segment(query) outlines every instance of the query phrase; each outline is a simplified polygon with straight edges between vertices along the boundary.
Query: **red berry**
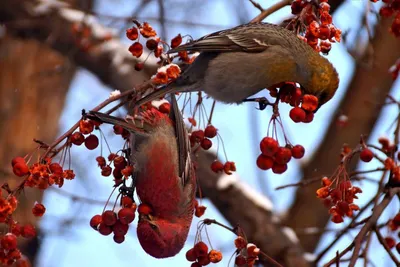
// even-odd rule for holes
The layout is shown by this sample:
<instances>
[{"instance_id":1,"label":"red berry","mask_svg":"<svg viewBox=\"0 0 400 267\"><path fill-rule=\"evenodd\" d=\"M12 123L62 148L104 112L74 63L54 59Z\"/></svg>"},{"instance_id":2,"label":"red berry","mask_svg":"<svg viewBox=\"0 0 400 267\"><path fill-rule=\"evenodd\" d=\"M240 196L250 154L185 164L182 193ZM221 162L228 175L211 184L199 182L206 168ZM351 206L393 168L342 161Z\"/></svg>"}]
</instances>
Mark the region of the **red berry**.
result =
<instances>
[{"instance_id":1,"label":"red berry","mask_svg":"<svg viewBox=\"0 0 400 267\"><path fill-rule=\"evenodd\" d=\"M127 162L125 158L126 157L120 156L116 156L118 157L115 157L113 162L116 169L117 168L121 170L125 168L127 164Z\"/></svg>"},{"instance_id":2,"label":"red berry","mask_svg":"<svg viewBox=\"0 0 400 267\"><path fill-rule=\"evenodd\" d=\"M128 50L130 51L132 55L138 58L142 55L143 51L143 47L141 43L137 42L134 43L130 46Z\"/></svg>"},{"instance_id":3,"label":"red berry","mask_svg":"<svg viewBox=\"0 0 400 267\"><path fill-rule=\"evenodd\" d=\"M224 170L224 165L219 161L218 160L214 161L211 165L211 170L216 173L220 172Z\"/></svg>"},{"instance_id":4,"label":"red berry","mask_svg":"<svg viewBox=\"0 0 400 267\"><path fill-rule=\"evenodd\" d=\"M247 249L248 258L249 257L257 257L259 255L260 251L260 250L256 245L252 244L248 244Z\"/></svg>"},{"instance_id":5,"label":"red berry","mask_svg":"<svg viewBox=\"0 0 400 267\"><path fill-rule=\"evenodd\" d=\"M196 130L191 133L190 140L195 143L197 143L201 142L204 138L204 131L202 130Z\"/></svg>"},{"instance_id":6,"label":"red berry","mask_svg":"<svg viewBox=\"0 0 400 267\"><path fill-rule=\"evenodd\" d=\"M210 139L206 138L204 138L201 142L201 147L205 150L207 150L211 148L212 146L212 141Z\"/></svg>"},{"instance_id":7,"label":"red berry","mask_svg":"<svg viewBox=\"0 0 400 267\"><path fill-rule=\"evenodd\" d=\"M234 241L235 247L240 250L245 248L247 245L248 244L244 237L240 236L238 236Z\"/></svg>"},{"instance_id":8,"label":"red berry","mask_svg":"<svg viewBox=\"0 0 400 267\"><path fill-rule=\"evenodd\" d=\"M320 14L320 18L322 25L330 25L332 22L332 17L329 13L328 10L330 9L329 3L328 5L327 2L324 8L327 9L329 9L324 11ZM328 37L329 39L329 34Z\"/></svg>"},{"instance_id":9,"label":"red berry","mask_svg":"<svg viewBox=\"0 0 400 267\"><path fill-rule=\"evenodd\" d=\"M197 257L199 258L197 259L199 264L202 266L205 266L209 264L210 262L210 258L209 260L208 255L204 256Z\"/></svg>"},{"instance_id":10,"label":"red berry","mask_svg":"<svg viewBox=\"0 0 400 267\"><path fill-rule=\"evenodd\" d=\"M196 254L197 258L202 257L203 257L207 256L208 252L208 246L203 242L201 241L196 244L195 243L194 250Z\"/></svg>"},{"instance_id":11,"label":"red berry","mask_svg":"<svg viewBox=\"0 0 400 267\"><path fill-rule=\"evenodd\" d=\"M98 227L99 225L102 221L102 216L100 215L96 215L92 217L90 221L90 225L94 230L98 230Z\"/></svg>"},{"instance_id":12,"label":"red berry","mask_svg":"<svg viewBox=\"0 0 400 267\"><path fill-rule=\"evenodd\" d=\"M90 120L80 120L79 125L79 130L82 134L86 135L90 133L94 130L94 125L92 121Z\"/></svg>"},{"instance_id":13,"label":"red berry","mask_svg":"<svg viewBox=\"0 0 400 267\"><path fill-rule=\"evenodd\" d=\"M114 153L110 153L108 156L108 160L111 161L113 161L117 156L118 155Z\"/></svg>"},{"instance_id":14,"label":"red berry","mask_svg":"<svg viewBox=\"0 0 400 267\"><path fill-rule=\"evenodd\" d=\"M237 266L241 266L246 264L247 262L245 257L241 255L238 255L235 259L235 263Z\"/></svg>"},{"instance_id":15,"label":"red berry","mask_svg":"<svg viewBox=\"0 0 400 267\"><path fill-rule=\"evenodd\" d=\"M15 225L14 223L11 227L11 232L18 237L19 236L21 235L22 228L20 224L16 223Z\"/></svg>"},{"instance_id":16,"label":"red berry","mask_svg":"<svg viewBox=\"0 0 400 267\"><path fill-rule=\"evenodd\" d=\"M306 116L304 120L303 119L303 123L308 123L312 122L314 117L314 113L312 112L306 112Z\"/></svg>"},{"instance_id":17,"label":"red berry","mask_svg":"<svg viewBox=\"0 0 400 267\"><path fill-rule=\"evenodd\" d=\"M400 213L396 214L396 215L393 219L393 223L398 226L400 226Z\"/></svg>"},{"instance_id":18,"label":"red berry","mask_svg":"<svg viewBox=\"0 0 400 267\"><path fill-rule=\"evenodd\" d=\"M306 113L305 112L302 108L296 107L295 107L291 109L289 115L292 120L296 123L302 122L304 121L306 117Z\"/></svg>"},{"instance_id":19,"label":"red berry","mask_svg":"<svg viewBox=\"0 0 400 267\"><path fill-rule=\"evenodd\" d=\"M131 207L133 203L133 199L132 198L128 196L125 196L121 198L121 203L122 207L123 207L127 208L126 207L130 208Z\"/></svg>"},{"instance_id":20,"label":"red berry","mask_svg":"<svg viewBox=\"0 0 400 267\"><path fill-rule=\"evenodd\" d=\"M293 15L295 15L299 14L302 10L304 6L303 5L301 1L293 1L291 5L291 11Z\"/></svg>"},{"instance_id":21,"label":"red berry","mask_svg":"<svg viewBox=\"0 0 400 267\"><path fill-rule=\"evenodd\" d=\"M151 207L149 205L142 203L141 203L138 208L138 212L139 214L148 215L152 213L153 212Z\"/></svg>"},{"instance_id":22,"label":"red berry","mask_svg":"<svg viewBox=\"0 0 400 267\"><path fill-rule=\"evenodd\" d=\"M118 236L122 236L127 234L129 227L129 225L127 224L122 223L120 220L117 220L115 224L112 227L114 234Z\"/></svg>"},{"instance_id":23,"label":"red berry","mask_svg":"<svg viewBox=\"0 0 400 267\"><path fill-rule=\"evenodd\" d=\"M260 143L260 149L263 155L273 157L275 154L278 150L279 146L278 142L274 139L270 137L266 137L262 139Z\"/></svg>"},{"instance_id":24,"label":"red berry","mask_svg":"<svg viewBox=\"0 0 400 267\"><path fill-rule=\"evenodd\" d=\"M171 40L171 48L174 48L180 45L182 41L182 38L180 34L179 34Z\"/></svg>"},{"instance_id":25,"label":"red berry","mask_svg":"<svg viewBox=\"0 0 400 267\"><path fill-rule=\"evenodd\" d=\"M272 158L264 155L262 154L260 154L257 159L256 163L258 167L262 170L267 170L271 168L272 168L274 162Z\"/></svg>"},{"instance_id":26,"label":"red berry","mask_svg":"<svg viewBox=\"0 0 400 267\"><path fill-rule=\"evenodd\" d=\"M118 125L114 125L113 128L115 134L118 135L122 135L123 131L124 130L122 126Z\"/></svg>"},{"instance_id":27,"label":"red berry","mask_svg":"<svg viewBox=\"0 0 400 267\"><path fill-rule=\"evenodd\" d=\"M327 41L321 41L320 44L321 52L324 54L328 54L331 49L331 43Z\"/></svg>"},{"instance_id":28,"label":"red berry","mask_svg":"<svg viewBox=\"0 0 400 267\"><path fill-rule=\"evenodd\" d=\"M106 159L102 156L98 156L97 158L96 156L96 160L97 162L99 167L101 168L105 166L106 166Z\"/></svg>"},{"instance_id":29,"label":"red berry","mask_svg":"<svg viewBox=\"0 0 400 267\"><path fill-rule=\"evenodd\" d=\"M111 175L112 169L110 166L105 166L101 168L101 175L106 177Z\"/></svg>"},{"instance_id":30,"label":"red berry","mask_svg":"<svg viewBox=\"0 0 400 267\"><path fill-rule=\"evenodd\" d=\"M327 40L330 36L331 32L330 31L330 27L326 25L321 25L320 28L318 37L322 40Z\"/></svg>"},{"instance_id":31,"label":"red berry","mask_svg":"<svg viewBox=\"0 0 400 267\"><path fill-rule=\"evenodd\" d=\"M22 163L26 164L25 161L25 159L21 157L16 157L12 159L12 166L13 166L18 163Z\"/></svg>"},{"instance_id":32,"label":"red berry","mask_svg":"<svg viewBox=\"0 0 400 267\"><path fill-rule=\"evenodd\" d=\"M122 171L121 169L117 168L116 167L113 171L113 175L116 181L117 180L121 180L123 176L121 171Z\"/></svg>"},{"instance_id":33,"label":"red berry","mask_svg":"<svg viewBox=\"0 0 400 267\"><path fill-rule=\"evenodd\" d=\"M275 162L273 166L272 165L272 169L273 173L277 174L281 174L284 173L287 169L287 165L285 164L279 164Z\"/></svg>"},{"instance_id":34,"label":"red berry","mask_svg":"<svg viewBox=\"0 0 400 267\"><path fill-rule=\"evenodd\" d=\"M158 45L158 41L154 39L148 39L146 42L146 47L150 50L154 50L156 49Z\"/></svg>"},{"instance_id":35,"label":"red berry","mask_svg":"<svg viewBox=\"0 0 400 267\"><path fill-rule=\"evenodd\" d=\"M137 71L141 71L144 67L144 63L142 62L137 62L134 66L135 70Z\"/></svg>"},{"instance_id":36,"label":"red berry","mask_svg":"<svg viewBox=\"0 0 400 267\"><path fill-rule=\"evenodd\" d=\"M126 30L126 34L127 38L128 38L133 41L137 39L138 37L138 29L136 27L132 27L132 28Z\"/></svg>"},{"instance_id":37,"label":"red berry","mask_svg":"<svg viewBox=\"0 0 400 267\"><path fill-rule=\"evenodd\" d=\"M215 250L211 250L208 255L209 260L213 263L217 263L221 261L222 259L222 253L219 251Z\"/></svg>"},{"instance_id":38,"label":"red berry","mask_svg":"<svg viewBox=\"0 0 400 267\"><path fill-rule=\"evenodd\" d=\"M121 223L125 224L129 224L130 223L134 220L135 216L135 212L130 208L122 208L118 213L118 217L121 222Z\"/></svg>"},{"instance_id":39,"label":"red berry","mask_svg":"<svg viewBox=\"0 0 400 267\"><path fill-rule=\"evenodd\" d=\"M39 203L36 203L32 209L32 212L34 216L39 217L43 216L44 212L45 214L46 209L44 205Z\"/></svg>"},{"instance_id":40,"label":"red berry","mask_svg":"<svg viewBox=\"0 0 400 267\"><path fill-rule=\"evenodd\" d=\"M205 137L210 138L212 138L216 136L217 134L217 130L213 125L209 125L205 128L204 133Z\"/></svg>"},{"instance_id":41,"label":"red berry","mask_svg":"<svg viewBox=\"0 0 400 267\"><path fill-rule=\"evenodd\" d=\"M373 158L373 153L370 149L366 148L364 148L360 153L360 159L365 162L370 162Z\"/></svg>"},{"instance_id":42,"label":"red berry","mask_svg":"<svg viewBox=\"0 0 400 267\"><path fill-rule=\"evenodd\" d=\"M195 209L195 216L199 218L200 217L204 215L206 208L205 206L196 206Z\"/></svg>"},{"instance_id":43,"label":"red berry","mask_svg":"<svg viewBox=\"0 0 400 267\"><path fill-rule=\"evenodd\" d=\"M125 240L125 239L124 235L118 236L119 235L114 235L113 238L114 242L118 243L119 244L123 243Z\"/></svg>"},{"instance_id":44,"label":"red berry","mask_svg":"<svg viewBox=\"0 0 400 267\"><path fill-rule=\"evenodd\" d=\"M385 242L389 248L393 248L396 244L395 240L391 237L386 237L384 238Z\"/></svg>"},{"instance_id":45,"label":"red berry","mask_svg":"<svg viewBox=\"0 0 400 267\"><path fill-rule=\"evenodd\" d=\"M186 253L186 258L189 262L193 262L196 261L197 257L196 253L195 252L194 248L189 249Z\"/></svg>"},{"instance_id":46,"label":"red berry","mask_svg":"<svg viewBox=\"0 0 400 267\"><path fill-rule=\"evenodd\" d=\"M399 254L400 254L400 242L396 244L396 249Z\"/></svg>"},{"instance_id":47,"label":"red berry","mask_svg":"<svg viewBox=\"0 0 400 267\"><path fill-rule=\"evenodd\" d=\"M170 113L170 104L168 103L164 103L160 105L159 108L158 108L161 113L168 114Z\"/></svg>"},{"instance_id":48,"label":"red berry","mask_svg":"<svg viewBox=\"0 0 400 267\"><path fill-rule=\"evenodd\" d=\"M36 230L34 226L30 224L27 224L22 227L21 232L22 237L27 238L32 238L36 236Z\"/></svg>"},{"instance_id":49,"label":"red berry","mask_svg":"<svg viewBox=\"0 0 400 267\"><path fill-rule=\"evenodd\" d=\"M98 229L99 233L106 236L110 235L112 232L112 227L108 226L103 223L100 223Z\"/></svg>"},{"instance_id":50,"label":"red berry","mask_svg":"<svg viewBox=\"0 0 400 267\"><path fill-rule=\"evenodd\" d=\"M291 150L285 147L279 147L279 148L275 155L275 162L279 164L284 164L288 163L291 159L292 155Z\"/></svg>"},{"instance_id":51,"label":"red berry","mask_svg":"<svg viewBox=\"0 0 400 267\"><path fill-rule=\"evenodd\" d=\"M330 8L330 5L329 4L325 2L321 2L319 6L319 8L323 11L329 12Z\"/></svg>"},{"instance_id":52,"label":"red berry","mask_svg":"<svg viewBox=\"0 0 400 267\"><path fill-rule=\"evenodd\" d=\"M115 224L117 220L117 217L114 211L110 210L107 210L103 212L102 217L102 223L103 223L108 226L111 226Z\"/></svg>"},{"instance_id":53,"label":"red berry","mask_svg":"<svg viewBox=\"0 0 400 267\"><path fill-rule=\"evenodd\" d=\"M25 176L25 175L29 174L29 169L25 162L19 161L21 162L16 163L13 167L13 172L16 176L21 177Z\"/></svg>"},{"instance_id":54,"label":"red berry","mask_svg":"<svg viewBox=\"0 0 400 267\"><path fill-rule=\"evenodd\" d=\"M2 237L0 242L1 244L2 249L9 250L16 249L17 245L17 238L14 234L10 233L8 233Z\"/></svg>"},{"instance_id":55,"label":"red berry","mask_svg":"<svg viewBox=\"0 0 400 267\"><path fill-rule=\"evenodd\" d=\"M22 257L16 261L16 263L15 267L30 267L32 266L29 261L26 257L22 255Z\"/></svg>"},{"instance_id":56,"label":"red berry","mask_svg":"<svg viewBox=\"0 0 400 267\"><path fill-rule=\"evenodd\" d=\"M98 144L99 146L99 141L97 136L92 134L88 136L85 139L85 144L86 148L90 149L88 150L92 150L96 148L97 148Z\"/></svg>"},{"instance_id":57,"label":"red berry","mask_svg":"<svg viewBox=\"0 0 400 267\"><path fill-rule=\"evenodd\" d=\"M305 150L303 146L301 145L295 145L291 150L291 151L293 158L298 159L302 158L304 156L305 152Z\"/></svg>"}]
</instances>

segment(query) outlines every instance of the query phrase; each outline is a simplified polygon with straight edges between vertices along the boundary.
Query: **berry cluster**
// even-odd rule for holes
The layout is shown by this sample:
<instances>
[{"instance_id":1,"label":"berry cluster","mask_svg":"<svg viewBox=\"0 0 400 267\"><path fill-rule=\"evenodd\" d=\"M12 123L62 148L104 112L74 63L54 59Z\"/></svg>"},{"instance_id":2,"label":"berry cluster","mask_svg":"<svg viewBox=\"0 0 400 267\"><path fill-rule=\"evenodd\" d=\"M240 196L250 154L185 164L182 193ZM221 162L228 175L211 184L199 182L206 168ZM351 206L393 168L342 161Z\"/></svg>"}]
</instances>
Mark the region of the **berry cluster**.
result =
<instances>
[{"instance_id":1,"label":"berry cluster","mask_svg":"<svg viewBox=\"0 0 400 267\"><path fill-rule=\"evenodd\" d=\"M208 252L208 245L201 241L197 243L196 243L193 248L189 249L186 253L186 258L189 262L193 262L190 267L196 267L205 266L209 264L210 263L217 263L221 261L222 259L222 253L219 251L212 249Z\"/></svg>"},{"instance_id":2,"label":"berry cluster","mask_svg":"<svg viewBox=\"0 0 400 267\"><path fill-rule=\"evenodd\" d=\"M391 153L392 153L397 149L395 145L391 143L389 139L385 137L380 137L382 138L377 139L381 146L381 151L385 153L385 154L389 156L383 161L384 165L384 168L389 171L390 171L391 175L391 182L399 183L400 181L400 166L397 164L400 160L400 151L397 155L397 160L394 158L390 157ZM372 157L376 157L375 156L371 150L372 156Z\"/></svg>"},{"instance_id":3,"label":"berry cluster","mask_svg":"<svg viewBox=\"0 0 400 267\"><path fill-rule=\"evenodd\" d=\"M209 139L211 139L217 136L217 130L213 125L209 125L203 130L198 130L192 131L190 135L190 139L191 147L195 150L197 145L198 145L205 150L209 150L212 146L213 142Z\"/></svg>"},{"instance_id":4,"label":"berry cluster","mask_svg":"<svg viewBox=\"0 0 400 267\"><path fill-rule=\"evenodd\" d=\"M97 148L99 144L99 140L97 136L91 133L93 132L95 128L97 129L100 124L98 122L90 120L80 120L79 125L79 131L73 133L69 138L70 143L77 146L84 144L87 149L92 150L96 149Z\"/></svg>"},{"instance_id":5,"label":"berry cluster","mask_svg":"<svg viewBox=\"0 0 400 267\"><path fill-rule=\"evenodd\" d=\"M138 58L143 54L143 45L139 42L140 36L146 38L146 47L153 53L156 58L160 57L163 51L163 45L159 42L161 41L156 32L149 23L145 22L141 24L135 20L136 26L137 27L133 27L126 30L126 37L132 41L136 41L129 47L129 51L130 51L132 55ZM143 63L138 63L135 67L136 70L141 70L143 67Z\"/></svg>"},{"instance_id":6,"label":"berry cluster","mask_svg":"<svg viewBox=\"0 0 400 267\"><path fill-rule=\"evenodd\" d=\"M332 23L332 16L329 14L330 6L327 2L329 0L321 0L318 6L315 1L297 0L292 2L291 8L294 15L298 15L298 19L300 19L302 23L300 24L306 26L305 32L301 38L311 46L315 51L325 53L323 54L328 54L331 48L331 43L340 42L341 38L341 30L335 27ZM302 28L299 32L304 32Z\"/></svg>"},{"instance_id":7,"label":"berry cluster","mask_svg":"<svg viewBox=\"0 0 400 267\"><path fill-rule=\"evenodd\" d=\"M339 181L339 176L331 180L327 177L322 177L322 187L316 191L318 198L324 199L325 206L329 208L329 212L332 216L331 221L335 223L340 223L344 221L342 218L346 216L351 217L353 216L353 212L359 210L359 206L353 203L354 199L359 198L355 195L363 191L358 187L352 185L351 181L347 180ZM333 187L335 183L336 187Z\"/></svg>"},{"instance_id":8,"label":"berry cluster","mask_svg":"<svg viewBox=\"0 0 400 267\"><path fill-rule=\"evenodd\" d=\"M75 175L73 170L68 169L64 171L60 164L51 162L51 158L46 158L46 160L41 163L35 163L29 168L23 157L17 157L12 160L13 173L17 176L21 177L25 177L23 184L23 186L34 187L44 190L50 186L54 184L58 185L60 188L64 183L64 179L70 180L74 179Z\"/></svg>"},{"instance_id":9,"label":"berry cluster","mask_svg":"<svg viewBox=\"0 0 400 267\"><path fill-rule=\"evenodd\" d=\"M267 170L272 169L273 172L277 174L283 174L287 169L287 164L292 158L299 159L304 156L305 150L303 146L299 145L292 146L288 144L285 146L280 146L277 140L271 137L264 137L260 143L260 147L261 153L258 157L256 162L258 167L262 170Z\"/></svg>"},{"instance_id":10,"label":"berry cluster","mask_svg":"<svg viewBox=\"0 0 400 267\"><path fill-rule=\"evenodd\" d=\"M174 64L168 64L168 65L161 67L158 69L156 74L151 78L153 83L156 85L165 84L170 82L178 78L181 72L181 71L178 65Z\"/></svg>"},{"instance_id":11,"label":"berry cluster","mask_svg":"<svg viewBox=\"0 0 400 267\"><path fill-rule=\"evenodd\" d=\"M225 174L230 175L234 172L236 171L236 166L234 162L230 161L226 161L224 164L218 160L215 160L210 166L212 171L216 173L222 172L222 170Z\"/></svg>"},{"instance_id":12,"label":"berry cluster","mask_svg":"<svg viewBox=\"0 0 400 267\"><path fill-rule=\"evenodd\" d=\"M304 96L300 87L296 83L290 82L284 82L277 85L268 89L272 97L278 97L278 100L284 103L288 103L289 105L293 107L290 111L289 115L292 120L296 123L302 122L305 123L309 123L313 120L314 116L314 111L316 111L318 107L318 99L316 96L305 94Z\"/></svg>"},{"instance_id":13,"label":"berry cluster","mask_svg":"<svg viewBox=\"0 0 400 267\"><path fill-rule=\"evenodd\" d=\"M400 37L400 0L383 0L381 1L387 5L384 6L380 8L379 14L383 17L390 17L394 15L393 23L392 24L390 30L396 37Z\"/></svg>"},{"instance_id":14,"label":"berry cluster","mask_svg":"<svg viewBox=\"0 0 400 267\"><path fill-rule=\"evenodd\" d=\"M27 266L31 266L28 260L22 255L20 251L17 247L17 235L13 233L8 233L1 237L0 242L0 263L5 266L10 266L14 264L18 267L20 266L23 267ZM21 233L17 234L21 236Z\"/></svg>"},{"instance_id":15,"label":"berry cluster","mask_svg":"<svg viewBox=\"0 0 400 267\"><path fill-rule=\"evenodd\" d=\"M261 251L255 244L249 243L242 236L238 236L235 240L234 243L236 248L236 252L235 265L239 267L250 267L255 265L255 263L258 259L258 255L259 255Z\"/></svg>"},{"instance_id":16,"label":"berry cluster","mask_svg":"<svg viewBox=\"0 0 400 267\"><path fill-rule=\"evenodd\" d=\"M103 156L99 156L95 159L98 163L98 165L101 170L101 175L107 177L113 174L114 180L116 186L120 185L123 181L125 179L132 175L133 171L133 166L129 165L125 157L114 153L110 153L108 157L108 164ZM112 162L114 166L114 170L111 166Z\"/></svg>"},{"instance_id":17,"label":"berry cluster","mask_svg":"<svg viewBox=\"0 0 400 267\"><path fill-rule=\"evenodd\" d=\"M0 235L0 263L5 266L12 266L15 262L17 266L30 266L29 262L21 253L17 246L17 238L21 236L21 237L26 238L32 238L36 236L36 231L35 227L30 224L23 225L23 226L13 219L13 214L17 208L18 204L18 200L13 194L13 192L8 192L8 196L3 196L3 192L0 190L0 222L4 224L5 228L8 229L4 233ZM42 216L46 210L42 204L36 203L31 212L36 216Z\"/></svg>"},{"instance_id":18,"label":"berry cluster","mask_svg":"<svg viewBox=\"0 0 400 267\"><path fill-rule=\"evenodd\" d=\"M217 130L213 125L209 124L205 128L204 130L198 129L200 130L195 130L191 132L189 137L192 149L193 152L197 151L200 147L205 150L209 150L213 144L211 140L210 140L218 135ZM227 161L224 163L216 159L210 166L211 170L215 173L224 172L229 175L236 171L236 167L235 163L231 161ZM189 118L189 122L194 126L198 125L197 124L196 120L192 118Z\"/></svg>"},{"instance_id":19,"label":"berry cluster","mask_svg":"<svg viewBox=\"0 0 400 267\"><path fill-rule=\"evenodd\" d=\"M133 222L135 218L135 214L137 206L131 197L127 196L123 196L121 199L121 208L117 213L113 210L105 210L100 216L99 214L92 217L90 221L90 226L101 234L107 236L114 233L113 240L119 244L125 241L125 236L128 232L129 228L129 224Z\"/></svg>"},{"instance_id":20,"label":"berry cluster","mask_svg":"<svg viewBox=\"0 0 400 267\"><path fill-rule=\"evenodd\" d=\"M200 206L197 200L195 200L195 216L199 218L200 217L204 215L206 208L205 206L201 205Z\"/></svg>"}]
</instances>

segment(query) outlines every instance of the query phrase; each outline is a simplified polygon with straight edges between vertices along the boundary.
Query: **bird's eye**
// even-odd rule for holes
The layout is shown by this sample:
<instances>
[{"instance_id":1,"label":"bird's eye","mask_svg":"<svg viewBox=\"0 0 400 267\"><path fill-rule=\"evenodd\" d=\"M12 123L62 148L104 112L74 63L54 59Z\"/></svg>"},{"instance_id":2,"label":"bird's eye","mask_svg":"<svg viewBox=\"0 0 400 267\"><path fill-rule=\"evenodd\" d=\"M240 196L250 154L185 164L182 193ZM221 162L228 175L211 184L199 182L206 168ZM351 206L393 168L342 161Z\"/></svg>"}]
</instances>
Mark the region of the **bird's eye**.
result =
<instances>
[{"instance_id":1,"label":"bird's eye","mask_svg":"<svg viewBox=\"0 0 400 267\"><path fill-rule=\"evenodd\" d=\"M158 229L156 225L152 224L150 224L150 226L153 230L157 230Z\"/></svg>"}]
</instances>

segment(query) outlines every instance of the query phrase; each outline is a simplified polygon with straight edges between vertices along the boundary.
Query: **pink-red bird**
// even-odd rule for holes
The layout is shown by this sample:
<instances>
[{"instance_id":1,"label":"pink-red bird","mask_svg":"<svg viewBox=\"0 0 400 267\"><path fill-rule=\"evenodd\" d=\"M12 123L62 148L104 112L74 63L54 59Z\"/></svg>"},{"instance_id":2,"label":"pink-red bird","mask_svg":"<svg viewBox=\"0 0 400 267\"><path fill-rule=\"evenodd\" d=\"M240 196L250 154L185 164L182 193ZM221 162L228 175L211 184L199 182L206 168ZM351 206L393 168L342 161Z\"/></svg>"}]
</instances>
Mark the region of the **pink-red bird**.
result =
<instances>
[{"instance_id":1,"label":"pink-red bird","mask_svg":"<svg viewBox=\"0 0 400 267\"><path fill-rule=\"evenodd\" d=\"M139 221L137 229L137 236L142 247L147 253L156 258L163 258L175 256L182 249L187 238L193 215L195 199L196 181L193 167L190 156L190 145L186 129L174 95L171 93L171 114L168 116L156 110L152 110L143 114L143 123L137 123L137 121L127 122L120 119L99 113L88 113L104 122L120 125L131 132L131 147L132 161L136 170L135 185L142 206L147 207L146 212L139 213Z\"/></svg>"}]
</instances>

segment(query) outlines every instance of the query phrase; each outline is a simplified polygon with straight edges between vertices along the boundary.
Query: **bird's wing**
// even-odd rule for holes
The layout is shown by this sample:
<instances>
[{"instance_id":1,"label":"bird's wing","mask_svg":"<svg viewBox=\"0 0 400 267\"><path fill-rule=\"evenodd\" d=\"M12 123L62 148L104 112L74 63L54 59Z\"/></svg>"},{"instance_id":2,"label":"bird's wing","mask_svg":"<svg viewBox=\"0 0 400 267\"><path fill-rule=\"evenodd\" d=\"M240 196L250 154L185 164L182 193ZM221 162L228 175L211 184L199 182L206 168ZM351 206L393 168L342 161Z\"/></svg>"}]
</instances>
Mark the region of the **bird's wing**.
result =
<instances>
[{"instance_id":1,"label":"bird's wing","mask_svg":"<svg viewBox=\"0 0 400 267\"><path fill-rule=\"evenodd\" d=\"M248 52L261 52L267 49L271 45L276 44L276 37L281 37L275 33L282 32L282 28L285 35L291 32L274 24L264 23L250 23L235 27L231 29L219 31L205 36L201 38L175 48L168 51L168 53L173 53L183 51L210 52L237 52L241 51Z\"/></svg>"},{"instance_id":2,"label":"bird's wing","mask_svg":"<svg viewBox=\"0 0 400 267\"><path fill-rule=\"evenodd\" d=\"M184 124L183 118L179 109L176 98L174 94L170 94L171 100L171 108L170 117L175 123L175 129L178 147L178 151L179 171L183 186L184 186L189 182L190 176L191 167L190 146L190 142L188 137L188 133Z\"/></svg>"}]
</instances>

